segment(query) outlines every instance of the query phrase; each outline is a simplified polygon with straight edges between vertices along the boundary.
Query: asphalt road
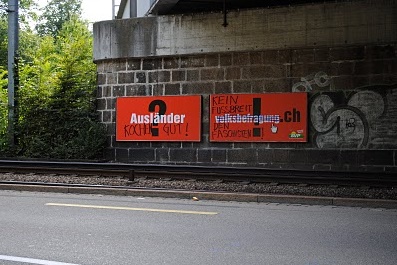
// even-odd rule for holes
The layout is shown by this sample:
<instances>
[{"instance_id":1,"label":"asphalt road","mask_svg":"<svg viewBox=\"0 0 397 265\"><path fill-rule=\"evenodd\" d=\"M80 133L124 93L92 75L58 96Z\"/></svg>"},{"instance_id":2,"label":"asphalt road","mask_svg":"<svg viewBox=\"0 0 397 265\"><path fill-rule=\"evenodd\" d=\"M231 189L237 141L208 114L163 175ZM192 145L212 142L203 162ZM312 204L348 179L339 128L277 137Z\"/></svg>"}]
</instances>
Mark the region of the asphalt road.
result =
<instances>
[{"instance_id":1,"label":"asphalt road","mask_svg":"<svg viewBox=\"0 0 397 265\"><path fill-rule=\"evenodd\" d=\"M397 210L324 206L313 206L254 203L204 201L173 199L41 193L6 191L0 191L0 265L11 265L41 264L48 265L85 265L178 264L239 264L295 264L309 265L336 264L372 264L393 265L397 263Z\"/></svg>"}]
</instances>

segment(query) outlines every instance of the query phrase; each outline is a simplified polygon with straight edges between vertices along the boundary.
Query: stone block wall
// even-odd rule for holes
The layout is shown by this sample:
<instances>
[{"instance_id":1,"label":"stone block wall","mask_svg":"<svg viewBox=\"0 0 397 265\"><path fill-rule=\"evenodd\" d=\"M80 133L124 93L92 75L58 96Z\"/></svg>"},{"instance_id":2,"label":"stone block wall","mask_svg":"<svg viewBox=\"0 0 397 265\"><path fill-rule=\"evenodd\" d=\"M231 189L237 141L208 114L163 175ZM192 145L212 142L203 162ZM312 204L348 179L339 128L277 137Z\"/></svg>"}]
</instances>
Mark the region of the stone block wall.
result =
<instances>
[{"instance_id":1,"label":"stone block wall","mask_svg":"<svg viewBox=\"0 0 397 265\"><path fill-rule=\"evenodd\" d=\"M126 163L250 167L320 170L351 170L385 172L396 172L397 166L397 19L397 0L354 0L232 11L227 13L228 27L223 27L223 15L219 13L189 14L105 21L94 24L94 59L98 69L98 111L108 130L108 146L106 155L109 160ZM308 92L308 141L304 143L218 143L209 141L209 95L214 94L297 92ZM202 95L202 142L119 142L115 140L116 98L127 96L150 96L155 95Z\"/></svg>"},{"instance_id":2,"label":"stone block wall","mask_svg":"<svg viewBox=\"0 0 397 265\"><path fill-rule=\"evenodd\" d=\"M201 165L210 166L232 166L324 170L351 170L396 171L397 165L397 60L396 43L328 46L206 53L188 55L154 56L110 59L97 61L98 71L98 110L101 115L101 121L108 127L108 141L107 158L114 161L130 163ZM209 94L292 92L308 91L309 99L309 139L307 143L221 143L209 142ZM153 95L202 95L202 139L200 143L178 142L116 142L115 137L116 97L131 96L151 96Z\"/></svg>"}]
</instances>

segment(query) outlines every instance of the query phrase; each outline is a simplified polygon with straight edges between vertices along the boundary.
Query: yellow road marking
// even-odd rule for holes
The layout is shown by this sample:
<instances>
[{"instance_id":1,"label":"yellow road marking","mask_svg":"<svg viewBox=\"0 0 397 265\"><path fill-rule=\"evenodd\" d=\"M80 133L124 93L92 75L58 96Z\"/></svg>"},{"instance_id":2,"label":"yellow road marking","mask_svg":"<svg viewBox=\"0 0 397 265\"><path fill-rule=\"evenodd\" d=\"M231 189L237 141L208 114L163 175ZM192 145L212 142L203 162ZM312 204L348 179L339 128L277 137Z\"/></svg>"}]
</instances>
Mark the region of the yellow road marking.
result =
<instances>
[{"instance_id":1,"label":"yellow road marking","mask_svg":"<svg viewBox=\"0 0 397 265\"><path fill-rule=\"evenodd\" d=\"M216 212L208 212L194 211L174 210L157 209L145 208L141 208L121 207L109 206L89 205L71 204L51 203L46 203L47 206L51 206L70 207L82 208L103 209L117 210L138 211L154 212L169 213L187 214L204 215L214 215L219 214Z\"/></svg>"}]
</instances>

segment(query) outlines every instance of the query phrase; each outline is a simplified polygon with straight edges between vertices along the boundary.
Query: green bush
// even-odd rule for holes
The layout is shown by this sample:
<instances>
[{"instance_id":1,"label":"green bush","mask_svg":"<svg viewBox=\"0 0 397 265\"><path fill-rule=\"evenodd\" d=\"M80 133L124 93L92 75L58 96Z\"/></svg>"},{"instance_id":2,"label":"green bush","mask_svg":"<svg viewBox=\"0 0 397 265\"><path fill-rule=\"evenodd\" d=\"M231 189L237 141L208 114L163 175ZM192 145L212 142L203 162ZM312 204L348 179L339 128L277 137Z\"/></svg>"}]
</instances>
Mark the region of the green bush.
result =
<instances>
[{"instance_id":1,"label":"green bush","mask_svg":"<svg viewBox=\"0 0 397 265\"><path fill-rule=\"evenodd\" d=\"M0 67L0 154L4 153L6 152L7 144L7 134L8 114L8 110L7 104L8 106L7 92L6 87L7 89L7 81L5 78L6 74L7 76L7 71L6 71Z\"/></svg>"},{"instance_id":2,"label":"green bush","mask_svg":"<svg viewBox=\"0 0 397 265\"><path fill-rule=\"evenodd\" d=\"M34 51L29 50L29 56L19 62L18 67L19 80L20 85L16 94L18 101L18 118L15 129L17 143L13 154L21 157L55 159L102 159L106 140L104 126L99 123L95 105L96 79L96 67L92 60L93 38L87 24L76 17L66 21L56 37L48 36L39 37L35 40L38 44ZM7 106L2 103L7 101L3 88L0 93L0 115L1 119L0 126L0 157L7 149ZM0 77L4 85L4 74Z\"/></svg>"}]
</instances>

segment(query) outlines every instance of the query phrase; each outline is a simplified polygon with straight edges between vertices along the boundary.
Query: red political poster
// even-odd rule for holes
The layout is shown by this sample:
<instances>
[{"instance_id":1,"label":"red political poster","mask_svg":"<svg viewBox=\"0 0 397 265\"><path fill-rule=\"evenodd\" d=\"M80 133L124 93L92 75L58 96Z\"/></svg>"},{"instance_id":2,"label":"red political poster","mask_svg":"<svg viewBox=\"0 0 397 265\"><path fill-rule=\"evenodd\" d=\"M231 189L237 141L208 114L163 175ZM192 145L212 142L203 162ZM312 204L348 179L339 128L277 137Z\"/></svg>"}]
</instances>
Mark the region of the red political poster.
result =
<instances>
[{"instance_id":1,"label":"red political poster","mask_svg":"<svg viewBox=\"0 0 397 265\"><path fill-rule=\"evenodd\" d=\"M217 142L307 142L307 93L267 93L265 94L219 94L210 96L210 141Z\"/></svg>"},{"instance_id":2,"label":"red political poster","mask_svg":"<svg viewBox=\"0 0 397 265\"><path fill-rule=\"evenodd\" d=\"M197 142L201 140L201 96L145 96L141 97L123 97L117 98L116 105L116 141L188 141Z\"/></svg>"}]
</instances>

